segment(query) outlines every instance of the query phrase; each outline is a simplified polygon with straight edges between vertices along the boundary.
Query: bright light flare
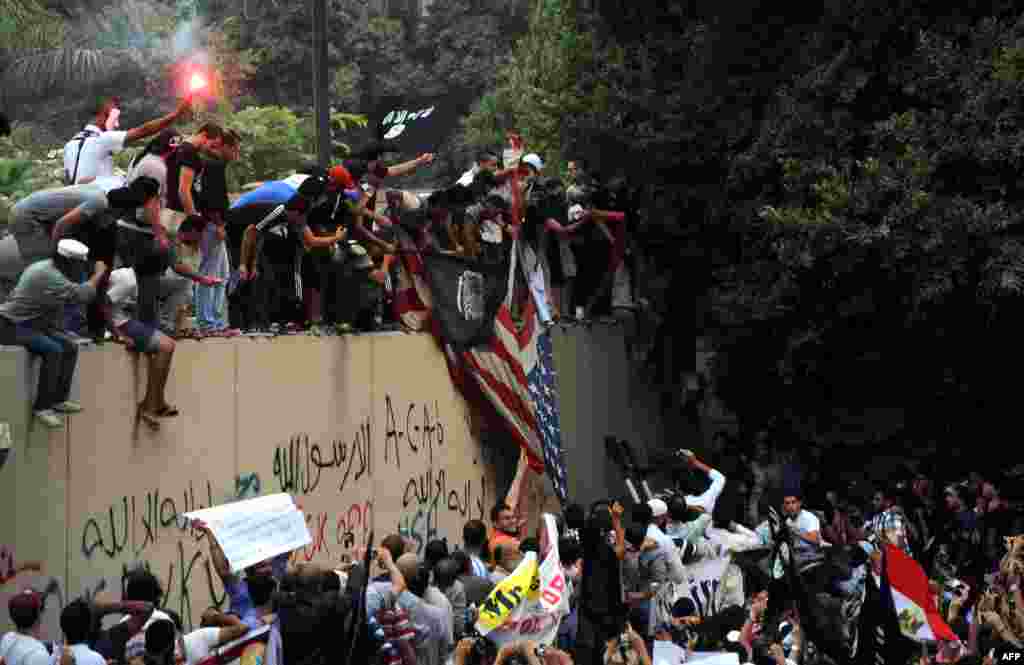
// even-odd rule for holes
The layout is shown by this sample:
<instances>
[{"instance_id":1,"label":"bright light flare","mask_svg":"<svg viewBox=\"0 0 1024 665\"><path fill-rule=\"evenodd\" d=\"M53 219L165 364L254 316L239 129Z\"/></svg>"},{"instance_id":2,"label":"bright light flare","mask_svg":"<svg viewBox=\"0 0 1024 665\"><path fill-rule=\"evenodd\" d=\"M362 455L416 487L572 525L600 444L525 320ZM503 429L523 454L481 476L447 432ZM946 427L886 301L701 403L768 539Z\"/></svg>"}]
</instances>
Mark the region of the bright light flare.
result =
<instances>
[{"instance_id":1,"label":"bright light flare","mask_svg":"<svg viewBox=\"0 0 1024 665\"><path fill-rule=\"evenodd\" d=\"M190 92L194 93L206 88L208 84L206 78L201 74L196 72L191 75L189 86Z\"/></svg>"}]
</instances>

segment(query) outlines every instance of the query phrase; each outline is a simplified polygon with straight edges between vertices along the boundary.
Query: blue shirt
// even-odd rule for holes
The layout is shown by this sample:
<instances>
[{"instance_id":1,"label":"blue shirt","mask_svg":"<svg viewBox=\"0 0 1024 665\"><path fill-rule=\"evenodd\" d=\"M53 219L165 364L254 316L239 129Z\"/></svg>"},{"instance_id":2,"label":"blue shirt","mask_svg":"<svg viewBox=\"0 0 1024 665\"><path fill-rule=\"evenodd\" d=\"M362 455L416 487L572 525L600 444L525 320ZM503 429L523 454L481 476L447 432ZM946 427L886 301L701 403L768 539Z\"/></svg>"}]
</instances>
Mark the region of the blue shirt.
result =
<instances>
[{"instance_id":1,"label":"blue shirt","mask_svg":"<svg viewBox=\"0 0 1024 665\"><path fill-rule=\"evenodd\" d=\"M264 184L258 188L243 195L232 204L231 208L233 209L255 204L284 204L297 194L298 190L286 181L272 181Z\"/></svg>"},{"instance_id":2,"label":"blue shirt","mask_svg":"<svg viewBox=\"0 0 1024 665\"><path fill-rule=\"evenodd\" d=\"M229 613L237 615L251 630L264 626L260 615L249 594L247 583L244 579L234 576L225 582L225 590L230 599ZM272 577L279 582L286 572L290 553L282 553L272 559Z\"/></svg>"}]
</instances>

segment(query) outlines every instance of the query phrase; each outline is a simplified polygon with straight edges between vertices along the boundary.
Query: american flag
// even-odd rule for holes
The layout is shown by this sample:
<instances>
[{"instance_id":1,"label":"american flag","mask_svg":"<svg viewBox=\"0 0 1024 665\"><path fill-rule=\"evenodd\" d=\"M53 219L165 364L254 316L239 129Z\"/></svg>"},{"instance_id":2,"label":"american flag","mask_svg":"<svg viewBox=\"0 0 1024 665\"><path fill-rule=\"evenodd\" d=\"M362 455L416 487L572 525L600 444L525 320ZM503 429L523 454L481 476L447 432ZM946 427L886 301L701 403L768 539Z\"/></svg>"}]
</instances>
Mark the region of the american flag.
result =
<instances>
[{"instance_id":1,"label":"american flag","mask_svg":"<svg viewBox=\"0 0 1024 665\"><path fill-rule=\"evenodd\" d=\"M538 472L544 470L544 453L538 428L537 411L530 389L529 375L538 364L538 342L541 331L533 301L529 300L523 315L524 324L521 330L516 324L507 303L501 305L494 323L495 333L488 344L463 351L459 354L463 373L473 377L484 395L507 425L516 443L526 452L531 468Z\"/></svg>"},{"instance_id":2,"label":"american flag","mask_svg":"<svg viewBox=\"0 0 1024 665\"><path fill-rule=\"evenodd\" d=\"M538 427L542 444L545 467L557 496L564 506L567 500L566 474L561 441L561 435L551 338L549 332L542 332L537 342L537 361L528 375L529 386L536 410Z\"/></svg>"}]
</instances>

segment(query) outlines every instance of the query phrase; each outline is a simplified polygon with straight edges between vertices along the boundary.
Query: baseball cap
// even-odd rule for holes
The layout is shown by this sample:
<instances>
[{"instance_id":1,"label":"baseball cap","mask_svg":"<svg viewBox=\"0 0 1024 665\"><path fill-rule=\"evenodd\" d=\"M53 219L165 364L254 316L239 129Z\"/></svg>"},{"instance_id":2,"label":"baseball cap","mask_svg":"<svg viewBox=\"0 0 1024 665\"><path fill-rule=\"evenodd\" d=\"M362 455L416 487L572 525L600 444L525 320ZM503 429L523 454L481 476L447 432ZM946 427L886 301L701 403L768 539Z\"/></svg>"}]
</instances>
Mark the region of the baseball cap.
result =
<instances>
[{"instance_id":1,"label":"baseball cap","mask_svg":"<svg viewBox=\"0 0 1024 665\"><path fill-rule=\"evenodd\" d=\"M354 179L348 170L343 165L336 165L330 169L329 176L331 184L342 189L350 190L356 187Z\"/></svg>"},{"instance_id":2,"label":"baseball cap","mask_svg":"<svg viewBox=\"0 0 1024 665\"><path fill-rule=\"evenodd\" d=\"M59 241L57 249L59 255L72 260L84 261L88 258L89 248L85 244L77 240L68 238Z\"/></svg>"},{"instance_id":3,"label":"baseball cap","mask_svg":"<svg viewBox=\"0 0 1024 665\"><path fill-rule=\"evenodd\" d=\"M42 594L32 589L26 589L10 598L8 605L10 616L15 625L23 630L35 624L43 608L44 600Z\"/></svg>"},{"instance_id":4,"label":"baseball cap","mask_svg":"<svg viewBox=\"0 0 1024 665\"><path fill-rule=\"evenodd\" d=\"M530 153L522 158L521 162L528 164L532 166L539 171L543 170L544 165L541 159L538 155L534 153Z\"/></svg>"},{"instance_id":5,"label":"baseball cap","mask_svg":"<svg viewBox=\"0 0 1024 665\"><path fill-rule=\"evenodd\" d=\"M651 509L653 517L656 518L668 514L668 506L662 499L653 499L648 501L648 505Z\"/></svg>"}]
</instances>

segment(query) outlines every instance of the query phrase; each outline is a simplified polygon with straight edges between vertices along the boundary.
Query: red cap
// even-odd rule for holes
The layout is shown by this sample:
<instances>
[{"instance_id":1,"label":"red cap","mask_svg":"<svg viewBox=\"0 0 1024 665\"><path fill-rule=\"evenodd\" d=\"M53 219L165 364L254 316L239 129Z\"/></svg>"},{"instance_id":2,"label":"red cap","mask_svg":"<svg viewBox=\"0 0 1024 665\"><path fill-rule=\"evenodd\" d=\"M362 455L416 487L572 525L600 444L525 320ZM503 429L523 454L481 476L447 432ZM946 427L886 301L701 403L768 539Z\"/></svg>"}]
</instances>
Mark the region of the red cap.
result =
<instances>
[{"instance_id":1,"label":"red cap","mask_svg":"<svg viewBox=\"0 0 1024 665\"><path fill-rule=\"evenodd\" d=\"M9 612L12 618L22 618L32 621L39 613L42 609L43 605L43 596L37 591L31 589L27 589L9 598Z\"/></svg>"},{"instance_id":2,"label":"red cap","mask_svg":"<svg viewBox=\"0 0 1024 665\"><path fill-rule=\"evenodd\" d=\"M330 169L329 176L332 184L341 189L354 189L356 186L354 180L349 172L344 166L336 165Z\"/></svg>"}]
</instances>

